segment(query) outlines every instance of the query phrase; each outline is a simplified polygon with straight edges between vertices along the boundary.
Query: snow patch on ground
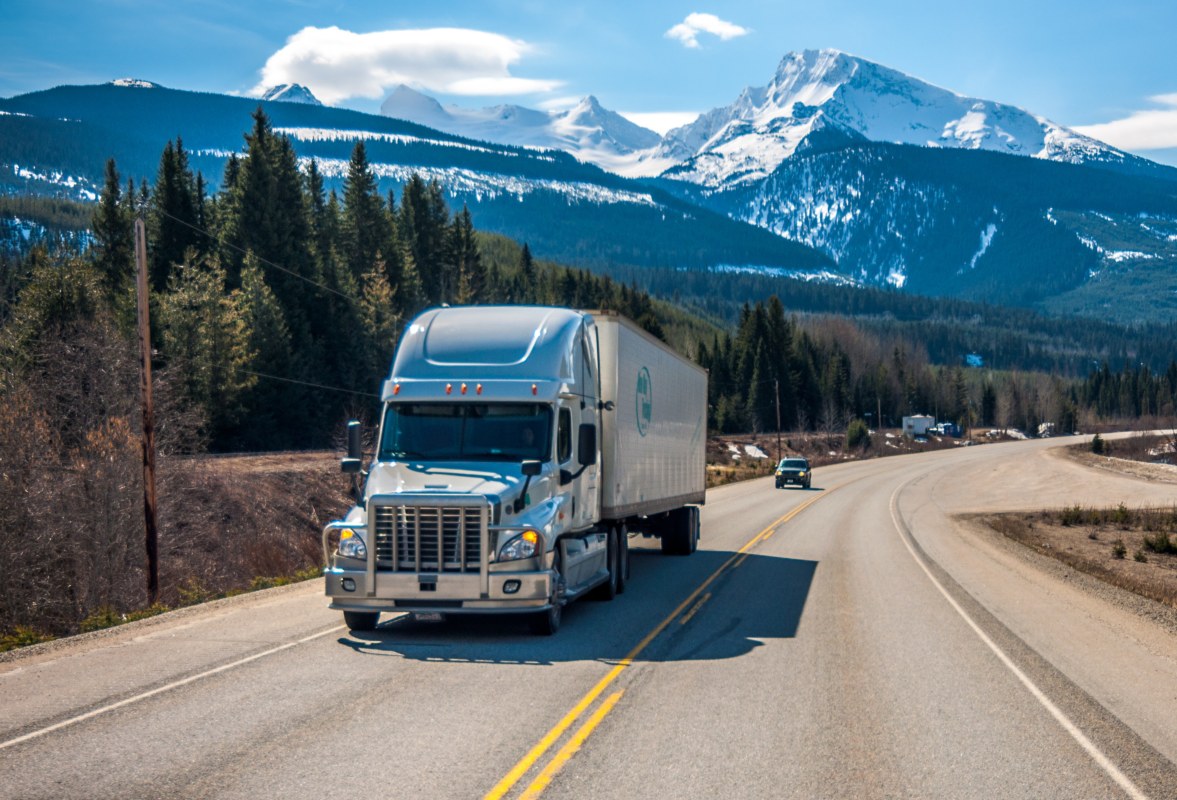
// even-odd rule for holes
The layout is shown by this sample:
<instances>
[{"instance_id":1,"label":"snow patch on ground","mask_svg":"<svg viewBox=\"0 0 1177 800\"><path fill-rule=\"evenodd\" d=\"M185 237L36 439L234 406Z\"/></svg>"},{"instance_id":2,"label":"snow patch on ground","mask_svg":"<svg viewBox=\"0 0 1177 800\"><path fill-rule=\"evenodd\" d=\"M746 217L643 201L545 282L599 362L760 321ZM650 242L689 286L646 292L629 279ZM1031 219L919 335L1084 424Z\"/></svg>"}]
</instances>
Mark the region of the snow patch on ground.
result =
<instances>
[{"instance_id":1,"label":"snow patch on ground","mask_svg":"<svg viewBox=\"0 0 1177 800\"><path fill-rule=\"evenodd\" d=\"M907 281L907 276L902 267L897 267L890 270L886 278L886 283L898 289L902 289Z\"/></svg>"},{"instance_id":2,"label":"snow patch on ground","mask_svg":"<svg viewBox=\"0 0 1177 800\"><path fill-rule=\"evenodd\" d=\"M826 270L801 270L779 267L755 265L737 265L721 264L711 268L711 272L724 273L749 274L767 275L794 279L809 282L822 283L840 286L860 286L860 282L852 278Z\"/></svg>"},{"instance_id":3,"label":"snow patch on ground","mask_svg":"<svg viewBox=\"0 0 1177 800\"><path fill-rule=\"evenodd\" d=\"M601 185L551 180L535 180L509 175L485 173L463 168L440 168L380 163L371 163L371 170L377 177L406 182L414 173L427 182L435 179L452 194L473 194L478 201L506 196L512 196L518 199L538 191L551 191L565 196L571 200L601 204L630 203L658 208L659 205L650 194L606 188ZM321 175L333 178L347 177L349 161L341 159L314 159ZM300 157L298 161L301 170L308 170L312 158Z\"/></svg>"},{"instance_id":4,"label":"snow patch on ground","mask_svg":"<svg viewBox=\"0 0 1177 800\"><path fill-rule=\"evenodd\" d=\"M1129 260L1149 260L1158 258L1159 256L1152 254L1139 251L1108 251L1103 254L1108 260L1118 263Z\"/></svg>"},{"instance_id":5,"label":"snow patch on ground","mask_svg":"<svg viewBox=\"0 0 1177 800\"><path fill-rule=\"evenodd\" d=\"M37 181L63 187L74 191L81 199L89 201L96 201L99 197L98 193L90 188L90 182L83 178L67 175L59 171L47 172L39 172L17 165L13 165L13 174L26 181Z\"/></svg>"},{"instance_id":6,"label":"snow patch on ground","mask_svg":"<svg viewBox=\"0 0 1177 800\"><path fill-rule=\"evenodd\" d=\"M275 133L285 135L294 140L312 142L341 141L377 141L401 144L424 144L506 156L517 156L520 154L501 149L495 149L446 140L432 139L409 135L359 130L345 130L314 128L287 128L279 127L274 129Z\"/></svg>"},{"instance_id":7,"label":"snow patch on ground","mask_svg":"<svg viewBox=\"0 0 1177 800\"><path fill-rule=\"evenodd\" d=\"M978 260L983 256L990 246L997 230L996 224L990 223L981 233L979 250L973 255L969 263L968 267L969 271L974 269Z\"/></svg>"},{"instance_id":8,"label":"snow patch on ground","mask_svg":"<svg viewBox=\"0 0 1177 800\"><path fill-rule=\"evenodd\" d=\"M744 446L744 450L750 457L758 459L766 459L770 457L755 445L748 444Z\"/></svg>"}]
</instances>

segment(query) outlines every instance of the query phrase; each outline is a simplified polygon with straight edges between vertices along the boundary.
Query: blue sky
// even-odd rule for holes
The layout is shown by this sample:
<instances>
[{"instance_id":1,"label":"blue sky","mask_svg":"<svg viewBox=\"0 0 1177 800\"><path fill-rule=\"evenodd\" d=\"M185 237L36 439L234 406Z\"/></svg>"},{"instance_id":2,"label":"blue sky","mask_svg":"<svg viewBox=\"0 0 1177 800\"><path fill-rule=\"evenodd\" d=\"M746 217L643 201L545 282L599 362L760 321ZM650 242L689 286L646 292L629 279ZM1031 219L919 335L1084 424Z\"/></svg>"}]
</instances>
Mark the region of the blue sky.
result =
<instances>
[{"instance_id":1,"label":"blue sky","mask_svg":"<svg viewBox=\"0 0 1177 800\"><path fill-rule=\"evenodd\" d=\"M273 0L184 2L153 0L8 2L0 32L0 96L6 97L66 83L99 83L118 77L136 77L183 89L251 95L267 83L297 79L331 104L375 112L395 82L407 82L444 101L475 107L505 102L552 108L591 93L606 107L649 122L643 114L670 114L673 121L733 101L743 87L768 84L781 57L789 51L833 47L889 66L962 94L1013 104L1143 155L1177 165L1177 4L1169 0L1071 0L1065 3L993 0L983 3L872 0L727 0L721 3L638 2L615 0L448 0L444 2Z\"/></svg>"}]
</instances>

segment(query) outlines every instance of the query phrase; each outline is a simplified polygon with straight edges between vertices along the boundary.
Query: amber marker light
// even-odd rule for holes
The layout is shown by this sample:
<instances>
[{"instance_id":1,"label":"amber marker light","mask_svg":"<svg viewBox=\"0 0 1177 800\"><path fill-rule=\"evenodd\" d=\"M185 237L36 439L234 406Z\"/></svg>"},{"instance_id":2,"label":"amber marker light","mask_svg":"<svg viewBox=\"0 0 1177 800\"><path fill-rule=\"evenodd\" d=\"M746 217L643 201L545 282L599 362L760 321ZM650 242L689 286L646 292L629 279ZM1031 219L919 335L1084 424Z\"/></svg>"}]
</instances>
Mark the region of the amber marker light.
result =
<instances>
[{"instance_id":1,"label":"amber marker light","mask_svg":"<svg viewBox=\"0 0 1177 800\"><path fill-rule=\"evenodd\" d=\"M538 393L538 388L537 384L532 384L531 388L533 396L537 395Z\"/></svg>"},{"instance_id":2,"label":"amber marker light","mask_svg":"<svg viewBox=\"0 0 1177 800\"><path fill-rule=\"evenodd\" d=\"M477 384L476 387L476 393L477 395L481 395L483 390L482 384Z\"/></svg>"},{"instance_id":3,"label":"amber marker light","mask_svg":"<svg viewBox=\"0 0 1177 800\"><path fill-rule=\"evenodd\" d=\"M468 394L467 393L468 387L466 383L462 383L464 384L461 384L460 391L462 395Z\"/></svg>"},{"instance_id":4,"label":"amber marker light","mask_svg":"<svg viewBox=\"0 0 1177 800\"><path fill-rule=\"evenodd\" d=\"M399 393L401 389L401 385L399 383L394 385L393 394L394 396L399 395Z\"/></svg>"},{"instance_id":5,"label":"amber marker light","mask_svg":"<svg viewBox=\"0 0 1177 800\"><path fill-rule=\"evenodd\" d=\"M452 384L447 384L445 390L446 395L450 395L452 392Z\"/></svg>"}]
</instances>

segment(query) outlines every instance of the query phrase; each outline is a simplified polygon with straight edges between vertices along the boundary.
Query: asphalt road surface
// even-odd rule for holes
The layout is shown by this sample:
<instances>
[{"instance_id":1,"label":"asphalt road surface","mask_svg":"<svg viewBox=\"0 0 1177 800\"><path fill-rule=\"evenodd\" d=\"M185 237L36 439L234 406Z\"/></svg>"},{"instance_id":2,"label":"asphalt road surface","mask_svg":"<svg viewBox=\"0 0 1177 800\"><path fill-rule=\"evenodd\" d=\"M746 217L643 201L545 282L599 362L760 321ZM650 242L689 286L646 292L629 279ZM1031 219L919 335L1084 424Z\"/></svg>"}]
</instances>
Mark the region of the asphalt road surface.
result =
<instances>
[{"instance_id":1,"label":"asphalt road surface","mask_svg":"<svg viewBox=\"0 0 1177 800\"><path fill-rule=\"evenodd\" d=\"M556 637L533 637L522 620L508 618L431 621L386 614L376 632L351 634L326 604L317 581L186 610L0 660L0 798L516 798L1060 798L1177 797L1177 635L1105 593L1091 593L1073 575L1026 558L1001 539L952 520L960 512L1063 506L1177 504L1177 487L1090 471L1048 452L1058 439L974 447L821 468L811 490L775 490L769 478L710 491L700 551L689 557L663 557L653 542L634 541L632 582L613 602L581 602L569 607Z\"/></svg>"}]
</instances>

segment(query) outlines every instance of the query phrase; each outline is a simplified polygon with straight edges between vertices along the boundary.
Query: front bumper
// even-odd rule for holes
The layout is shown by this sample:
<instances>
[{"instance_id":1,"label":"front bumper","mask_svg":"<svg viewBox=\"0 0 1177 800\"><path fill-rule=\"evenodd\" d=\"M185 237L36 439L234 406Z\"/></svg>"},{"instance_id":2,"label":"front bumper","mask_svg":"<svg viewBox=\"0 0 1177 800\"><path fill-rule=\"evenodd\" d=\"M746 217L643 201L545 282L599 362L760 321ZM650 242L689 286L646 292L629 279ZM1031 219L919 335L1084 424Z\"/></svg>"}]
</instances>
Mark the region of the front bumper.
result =
<instances>
[{"instance_id":1,"label":"front bumper","mask_svg":"<svg viewBox=\"0 0 1177 800\"><path fill-rule=\"evenodd\" d=\"M425 613L494 613L533 612L547 609L552 595L551 573L547 571L494 572L486 576L486 592L482 589L485 578L478 574L417 574L401 572L377 571L371 575L365 570L334 567L324 570L326 595L331 599L330 608L351 611L413 611ZM518 590L508 593L506 588L511 581L518 581Z\"/></svg>"}]
</instances>

